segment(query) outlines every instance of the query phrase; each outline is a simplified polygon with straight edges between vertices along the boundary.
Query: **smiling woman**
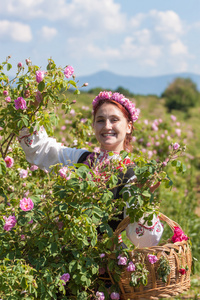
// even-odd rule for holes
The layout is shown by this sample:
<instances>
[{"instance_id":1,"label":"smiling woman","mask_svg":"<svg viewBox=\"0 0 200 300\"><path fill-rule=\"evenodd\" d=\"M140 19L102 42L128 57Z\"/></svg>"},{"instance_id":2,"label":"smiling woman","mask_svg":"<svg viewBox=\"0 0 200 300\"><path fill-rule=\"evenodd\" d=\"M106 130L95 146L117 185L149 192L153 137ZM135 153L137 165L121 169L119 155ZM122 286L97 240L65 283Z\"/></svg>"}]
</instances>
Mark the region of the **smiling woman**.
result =
<instances>
[{"instance_id":1,"label":"smiling woman","mask_svg":"<svg viewBox=\"0 0 200 300\"><path fill-rule=\"evenodd\" d=\"M93 110L93 126L96 137L100 145L100 153L91 153L84 149L69 148L57 143L55 139L48 137L43 127L39 131L35 131L33 135L30 135L26 128L21 131L19 140L25 152L27 160L31 163L38 166L43 169L49 171L51 166L60 163L63 167L72 166L77 163L82 163L86 164L95 171L99 170L106 181L108 176L105 174L107 165L118 165L117 170L123 164L127 165L127 171L125 174L121 173L118 177L117 187L112 189L113 197L113 201L121 197L120 191L127 185L127 192L132 181L135 185L136 178L134 171L134 164L128 156L122 159L120 152L124 150L130 153L131 149L130 143L131 135L133 128L133 124L138 118L140 110L136 108L134 103L121 94L104 91L100 93L92 102ZM138 222L129 225L128 234L129 239L138 247L144 247L156 245L160 240L163 230L159 220L157 216L154 216L151 226L144 222L143 218ZM120 215L116 216L119 220L111 220L110 226L114 231L126 212L122 211ZM152 193L159 185L157 185L151 189Z\"/></svg>"}]
</instances>

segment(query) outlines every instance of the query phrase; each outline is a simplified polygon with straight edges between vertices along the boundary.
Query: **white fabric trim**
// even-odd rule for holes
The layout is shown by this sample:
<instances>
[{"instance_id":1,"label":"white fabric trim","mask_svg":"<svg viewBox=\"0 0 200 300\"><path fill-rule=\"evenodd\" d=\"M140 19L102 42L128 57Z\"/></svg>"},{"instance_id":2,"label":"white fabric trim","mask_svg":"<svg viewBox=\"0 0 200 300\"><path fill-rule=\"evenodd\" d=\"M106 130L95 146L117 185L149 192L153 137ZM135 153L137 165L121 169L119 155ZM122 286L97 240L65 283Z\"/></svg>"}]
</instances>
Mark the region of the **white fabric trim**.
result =
<instances>
[{"instance_id":1,"label":"white fabric trim","mask_svg":"<svg viewBox=\"0 0 200 300\"><path fill-rule=\"evenodd\" d=\"M50 171L50 166L60 163L64 166L71 166L75 163L77 163L80 157L87 150L83 149L69 148L59 143L53 138L48 136L43 126L42 126L39 131L35 131L31 136L27 128L23 128L20 132L19 141L25 153L27 161L38 166L40 168L44 170Z\"/></svg>"}]
</instances>

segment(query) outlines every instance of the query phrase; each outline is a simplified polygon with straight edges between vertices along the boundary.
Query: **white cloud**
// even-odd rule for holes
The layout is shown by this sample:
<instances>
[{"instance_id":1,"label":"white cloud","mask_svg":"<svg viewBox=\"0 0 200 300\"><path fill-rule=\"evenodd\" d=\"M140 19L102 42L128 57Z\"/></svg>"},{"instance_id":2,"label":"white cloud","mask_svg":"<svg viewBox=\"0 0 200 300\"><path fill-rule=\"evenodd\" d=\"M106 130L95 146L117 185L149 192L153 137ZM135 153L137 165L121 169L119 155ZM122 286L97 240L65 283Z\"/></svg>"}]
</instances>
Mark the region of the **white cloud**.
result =
<instances>
[{"instance_id":1,"label":"white cloud","mask_svg":"<svg viewBox=\"0 0 200 300\"><path fill-rule=\"evenodd\" d=\"M63 20L72 27L79 28L79 30L83 29L87 29L91 31L98 29L105 30L112 32L118 32L123 30L126 22L125 16L120 10L120 5L116 4L114 0L73 0L69 1L63 0L18 0L20 1L12 0L5 0L7 1L0 0L4 3L2 3L2 12L4 12L4 15L14 16L23 19L42 19L55 20L59 21Z\"/></svg>"},{"instance_id":2,"label":"white cloud","mask_svg":"<svg viewBox=\"0 0 200 300\"><path fill-rule=\"evenodd\" d=\"M171 42L170 49L170 53L173 55L187 55L188 53L187 47L179 40L176 41L172 43Z\"/></svg>"},{"instance_id":3,"label":"white cloud","mask_svg":"<svg viewBox=\"0 0 200 300\"><path fill-rule=\"evenodd\" d=\"M45 26L43 26L40 33L41 33L41 37L45 39L46 40L50 41L51 40L57 35L57 31L56 28Z\"/></svg>"},{"instance_id":4,"label":"white cloud","mask_svg":"<svg viewBox=\"0 0 200 300\"><path fill-rule=\"evenodd\" d=\"M149 15L153 20L155 24L154 31L156 32L165 39L169 41L172 41L178 39L176 38L183 34L183 26L181 21L178 15L173 11L159 11L153 10L151 11L150 11Z\"/></svg>"},{"instance_id":5,"label":"white cloud","mask_svg":"<svg viewBox=\"0 0 200 300\"><path fill-rule=\"evenodd\" d=\"M3 20L1 21L0 22L0 27L1 29L0 34L0 38L4 38L19 42L30 42L32 39L32 35L30 26L19 22L12 22L7 20Z\"/></svg>"}]
</instances>

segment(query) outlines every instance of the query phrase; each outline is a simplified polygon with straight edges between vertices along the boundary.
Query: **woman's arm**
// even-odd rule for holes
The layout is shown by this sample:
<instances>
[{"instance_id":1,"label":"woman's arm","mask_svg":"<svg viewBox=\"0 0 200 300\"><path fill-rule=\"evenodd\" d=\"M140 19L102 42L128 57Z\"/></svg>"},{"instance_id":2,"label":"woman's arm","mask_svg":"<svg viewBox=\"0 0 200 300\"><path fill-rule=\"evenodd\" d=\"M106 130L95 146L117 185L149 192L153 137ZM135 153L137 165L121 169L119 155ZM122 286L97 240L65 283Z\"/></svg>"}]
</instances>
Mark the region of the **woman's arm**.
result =
<instances>
[{"instance_id":1,"label":"woman's arm","mask_svg":"<svg viewBox=\"0 0 200 300\"><path fill-rule=\"evenodd\" d=\"M34 131L34 133L30 134L28 128L23 128L20 132L19 141L25 153L27 161L38 166L41 169L49 171L51 165L54 165L60 163L64 166L69 166L77 163L80 157L86 150L82 149L70 148L66 147L59 143L53 138L49 137L48 136L43 126L42 126L39 131Z\"/></svg>"}]
</instances>

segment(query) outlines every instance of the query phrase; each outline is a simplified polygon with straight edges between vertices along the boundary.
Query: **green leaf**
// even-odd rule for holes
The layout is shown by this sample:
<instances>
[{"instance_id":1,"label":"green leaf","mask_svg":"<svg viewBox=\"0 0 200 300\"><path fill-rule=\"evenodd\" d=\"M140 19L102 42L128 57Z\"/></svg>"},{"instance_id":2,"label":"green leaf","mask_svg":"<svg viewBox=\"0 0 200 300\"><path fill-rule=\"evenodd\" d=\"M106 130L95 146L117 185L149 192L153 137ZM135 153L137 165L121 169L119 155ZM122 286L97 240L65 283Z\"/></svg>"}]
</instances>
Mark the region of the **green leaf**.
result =
<instances>
[{"instance_id":1,"label":"green leaf","mask_svg":"<svg viewBox=\"0 0 200 300\"><path fill-rule=\"evenodd\" d=\"M12 67L13 66L9 63L7 63L7 71L9 71Z\"/></svg>"},{"instance_id":2,"label":"green leaf","mask_svg":"<svg viewBox=\"0 0 200 300\"><path fill-rule=\"evenodd\" d=\"M2 175L6 174L6 164L4 160L2 158L0 161L0 175Z\"/></svg>"},{"instance_id":3,"label":"green leaf","mask_svg":"<svg viewBox=\"0 0 200 300\"><path fill-rule=\"evenodd\" d=\"M150 198L151 197L151 193L148 193L150 192L146 190L142 192L142 195L145 197Z\"/></svg>"},{"instance_id":4,"label":"green leaf","mask_svg":"<svg viewBox=\"0 0 200 300\"><path fill-rule=\"evenodd\" d=\"M40 92L44 92L43 91L45 88L45 83L46 82L42 81L38 84L38 89Z\"/></svg>"}]
</instances>

